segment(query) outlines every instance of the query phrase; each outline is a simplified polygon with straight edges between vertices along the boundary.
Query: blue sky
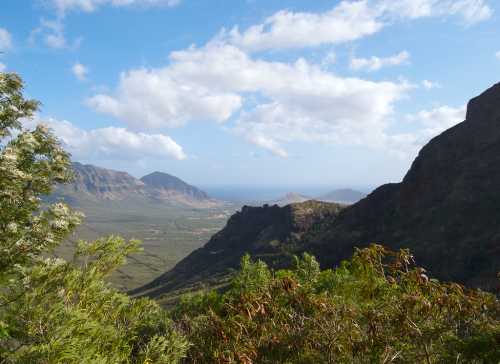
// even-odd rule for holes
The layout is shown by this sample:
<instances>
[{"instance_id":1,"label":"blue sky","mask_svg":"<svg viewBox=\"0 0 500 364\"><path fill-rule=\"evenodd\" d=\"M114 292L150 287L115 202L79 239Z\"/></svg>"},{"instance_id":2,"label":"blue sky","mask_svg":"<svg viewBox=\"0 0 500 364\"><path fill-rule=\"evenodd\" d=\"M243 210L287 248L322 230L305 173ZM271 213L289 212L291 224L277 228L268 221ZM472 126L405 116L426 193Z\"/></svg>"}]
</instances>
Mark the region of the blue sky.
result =
<instances>
[{"instance_id":1,"label":"blue sky","mask_svg":"<svg viewBox=\"0 0 500 364\"><path fill-rule=\"evenodd\" d=\"M367 188L401 179L421 146L434 136L464 119L466 101L500 80L500 31L498 3L492 0L370 0L363 1L213 0L4 0L0 17L0 69L19 73L26 81L26 94L43 102L41 112L26 127L38 122L47 123L61 139L76 160L126 171L138 176L157 170L168 172L199 185L281 186L297 189L301 186Z\"/></svg>"}]
</instances>

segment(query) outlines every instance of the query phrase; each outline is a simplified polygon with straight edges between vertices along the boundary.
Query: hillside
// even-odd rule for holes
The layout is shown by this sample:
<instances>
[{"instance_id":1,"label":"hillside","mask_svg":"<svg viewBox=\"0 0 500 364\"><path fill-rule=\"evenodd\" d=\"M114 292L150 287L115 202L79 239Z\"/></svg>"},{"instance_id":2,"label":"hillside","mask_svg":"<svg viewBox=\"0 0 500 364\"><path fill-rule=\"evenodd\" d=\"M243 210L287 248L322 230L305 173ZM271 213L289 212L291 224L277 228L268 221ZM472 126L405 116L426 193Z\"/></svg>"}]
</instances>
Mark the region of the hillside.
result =
<instances>
[{"instance_id":1,"label":"hillside","mask_svg":"<svg viewBox=\"0 0 500 364\"><path fill-rule=\"evenodd\" d=\"M70 184L62 185L58 187L57 194L63 196L69 197L72 199L84 199L91 198L107 200L121 200L127 198L132 195L145 195L144 187L144 183L127 173L74 162L72 167L74 172L74 181Z\"/></svg>"},{"instance_id":2,"label":"hillside","mask_svg":"<svg viewBox=\"0 0 500 364\"><path fill-rule=\"evenodd\" d=\"M165 292L201 284L218 284L230 271L239 268L240 258L249 251L253 256L269 263L274 266L287 266L291 261L291 253L304 234L311 229L318 228L322 221L336 216L343 207L337 204L312 201L288 205L284 207L265 205L261 207L244 206L242 210L233 215L222 230L215 234L205 246L196 250L176 265L174 269L159 277L147 285L131 293L142 294L147 293L156 296Z\"/></svg>"},{"instance_id":3,"label":"hillside","mask_svg":"<svg viewBox=\"0 0 500 364\"><path fill-rule=\"evenodd\" d=\"M161 172L155 172L138 179L127 173L73 162L74 182L70 184L58 186L54 195L76 205L90 201L139 201L139 203L159 203L199 208L215 207L221 203L210 198L207 193L185 182L177 177Z\"/></svg>"},{"instance_id":4,"label":"hillside","mask_svg":"<svg viewBox=\"0 0 500 364\"><path fill-rule=\"evenodd\" d=\"M314 216L299 234L289 218L294 205L282 208L277 207L245 208L230 219L226 227L218 233L202 248L194 252L182 261L172 270L136 292L156 295L206 279L236 266L242 254L247 251L254 256L267 258L266 254L310 252L316 256L323 267L332 267L352 255L356 247L365 247L374 242L382 243L393 249L410 248L419 262L435 276L443 280L451 280L492 290L499 285L495 274L500 271L500 227L497 220L500 212L500 83L469 102L466 120L431 140L420 152L402 182L381 186L364 199L342 210L336 207L324 214L323 203L311 202L296 206L307 206L308 216ZM281 257L276 260L279 266L283 261ZM278 249L272 245L279 240Z\"/></svg>"}]
</instances>

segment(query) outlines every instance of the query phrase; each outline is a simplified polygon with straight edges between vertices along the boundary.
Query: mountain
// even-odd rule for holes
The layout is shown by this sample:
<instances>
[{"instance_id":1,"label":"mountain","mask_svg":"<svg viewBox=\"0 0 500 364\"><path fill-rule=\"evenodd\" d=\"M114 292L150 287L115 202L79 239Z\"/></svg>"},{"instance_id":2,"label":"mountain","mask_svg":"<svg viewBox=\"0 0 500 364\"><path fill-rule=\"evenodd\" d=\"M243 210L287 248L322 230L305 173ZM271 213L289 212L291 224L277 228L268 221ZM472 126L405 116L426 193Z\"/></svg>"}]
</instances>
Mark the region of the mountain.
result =
<instances>
[{"instance_id":1,"label":"mountain","mask_svg":"<svg viewBox=\"0 0 500 364\"><path fill-rule=\"evenodd\" d=\"M318 200L328 202L332 202L348 204L353 204L366 197L365 193L351 189L336 189L325 194L317 197Z\"/></svg>"},{"instance_id":2,"label":"mountain","mask_svg":"<svg viewBox=\"0 0 500 364\"><path fill-rule=\"evenodd\" d=\"M93 198L107 200L121 200L133 195L139 194L144 195L144 183L127 173L74 162L72 166L74 174L74 182L70 184L58 186L56 193L60 195L65 195L74 198Z\"/></svg>"},{"instance_id":3,"label":"mountain","mask_svg":"<svg viewBox=\"0 0 500 364\"><path fill-rule=\"evenodd\" d=\"M214 277L236 267L244 251L258 257L271 257L279 263L283 261L283 254L309 252L316 256L323 267L333 267L342 260L350 257L356 247L365 247L375 241L394 249L409 248L419 263L429 270L429 274L440 279L460 282L468 285L492 290L498 287L496 275L500 270L500 118L500 82L469 102L465 121L447 130L423 147L402 182L383 185L357 203L343 209L333 208L334 212L324 213L322 203L308 201L299 207L308 222L297 231L290 214L294 207L280 207L245 208L230 219L226 227L212 238L207 244L184 259L175 268L136 292L156 295L207 280L207 275ZM278 249L273 246L276 239Z\"/></svg>"},{"instance_id":4,"label":"mountain","mask_svg":"<svg viewBox=\"0 0 500 364\"><path fill-rule=\"evenodd\" d=\"M173 198L184 198L189 200L202 201L211 199L206 193L174 176L160 172L154 172L141 178L140 181L146 186L148 191L151 191L151 196L156 199L163 200Z\"/></svg>"},{"instance_id":5,"label":"mountain","mask_svg":"<svg viewBox=\"0 0 500 364\"><path fill-rule=\"evenodd\" d=\"M298 193L290 192L278 199L267 203L270 205L273 205L284 206L295 203L299 203L311 200L311 198L300 194Z\"/></svg>"},{"instance_id":6,"label":"mountain","mask_svg":"<svg viewBox=\"0 0 500 364\"><path fill-rule=\"evenodd\" d=\"M75 178L72 184L58 186L54 194L57 198L63 197L69 202L77 203L82 200L89 201L140 201L146 203L161 203L174 204L195 207L212 207L218 203L209 197L206 193L174 176L165 173L155 172L138 179L125 172L116 171L75 162L73 168Z\"/></svg>"},{"instance_id":7,"label":"mountain","mask_svg":"<svg viewBox=\"0 0 500 364\"><path fill-rule=\"evenodd\" d=\"M295 245L299 242L304 233L320 225L322 221L335 217L343 207L337 204L314 201L308 201L303 203L293 204L282 207L275 205L265 205L261 207L255 207L245 206L230 218L225 227L211 238L208 243L201 248L196 250L180 262L173 269L147 285L131 292L133 294L147 294L157 296L165 292L202 284L216 284L225 278L230 270L238 268L241 257L246 253L251 253L253 257L264 260L275 266L287 266L291 261L291 253Z\"/></svg>"}]
</instances>

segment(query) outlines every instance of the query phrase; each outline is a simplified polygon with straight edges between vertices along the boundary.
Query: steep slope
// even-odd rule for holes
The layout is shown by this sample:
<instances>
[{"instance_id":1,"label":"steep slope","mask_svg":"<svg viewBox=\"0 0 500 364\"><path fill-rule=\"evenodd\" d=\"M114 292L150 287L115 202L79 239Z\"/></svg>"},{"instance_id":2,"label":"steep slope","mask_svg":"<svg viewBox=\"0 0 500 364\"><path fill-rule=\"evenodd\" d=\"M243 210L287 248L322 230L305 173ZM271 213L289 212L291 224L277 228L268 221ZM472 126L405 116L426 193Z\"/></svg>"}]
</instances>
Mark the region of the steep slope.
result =
<instances>
[{"instance_id":1,"label":"steep slope","mask_svg":"<svg viewBox=\"0 0 500 364\"><path fill-rule=\"evenodd\" d=\"M365 193L351 189L337 189L315 198L321 201L332 202L340 203L351 204L355 203L366 197Z\"/></svg>"},{"instance_id":2,"label":"steep slope","mask_svg":"<svg viewBox=\"0 0 500 364\"><path fill-rule=\"evenodd\" d=\"M351 254L355 246L365 246L372 241L379 241L393 248L410 248L420 263L430 270L431 274L442 279L462 282L469 285L492 289L499 284L495 276L500 268L500 83L469 102L466 120L431 140L421 151L401 183L381 186L365 199L347 209L336 220L329 222L328 227L305 236L301 247L315 253L325 266L332 266Z\"/></svg>"},{"instance_id":3,"label":"steep slope","mask_svg":"<svg viewBox=\"0 0 500 364\"><path fill-rule=\"evenodd\" d=\"M261 259L275 266L284 266L290 263L291 255L303 234L312 229L318 228L322 221L335 217L341 209L340 205L315 201L309 201L302 203L289 205L284 207L265 205L261 207L253 207L245 206L230 218L225 228L213 236L207 244L201 248L196 250L175 266L175 268L143 287L132 292L134 294L147 294L157 296L165 292L187 287L193 285L217 283L233 269L238 268L241 257L248 252L254 257Z\"/></svg>"},{"instance_id":4,"label":"steep slope","mask_svg":"<svg viewBox=\"0 0 500 364\"><path fill-rule=\"evenodd\" d=\"M59 186L56 192L60 195L66 195L75 198L79 197L83 198L87 198L91 197L99 199L112 200L119 200L124 199L132 195L144 195L144 183L127 173L74 162L73 164L74 178L74 182L70 184Z\"/></svg>"},{"instance_id":5,"label":"steep slope","mask_svg":"<svg viewBox=\"0 0 500 364\"><path fill-rule=\"evenodd\" d=\"M206 201L210 199L206 193L191 185L190 185L178 178L169 174L160 172L154 172L141 178L141 181L145 186L151 197L158 200L170 200L174 199L186 202L199 202Z\"/></svg>"},{"instance_id":6,"label":"steep slope","mask_svg":"<svg viewBox=\"0 0 500 364\"><path fill-rule=\"evenodd\" d=\"M212 199L204 192L174 176L165 173L155 172L139 180L127 173L98 167L91 165L84 165L75 161L73 168L75 178L72 184L58 186L55 192L54 198L63 198L69 202L77 204L83 201L85 202L136 201L145 204L162 203L192 207L214 207L220 203Z\"/></svg>"},{"instance_id":7,"label":"steep slope","mask_svg":"<svg viewBox=\"0 0 500 364\"><path fill-rule=\"evenodd\" d=\"M281 223L280 248L288 253L312 252L324 267L331 267L351 256L356 247L364 247L373 242L379 242L394 249L410 248L418 262L429 270L431 275L443 280L451 280L486 289L498 288L496 274L500 269L500 83L469 102L466 120L431 140L420 152L401 183L383 185L357 203L346 208L339 213L318 214L313 223L296 236L291 224ZM252 244L256 241L270 250L275 235L262 233L270 226L268 221L279 221L279 217L292 207L264 207L249 210L245 209L231 219L226 228L217 234L202 248L196 251L179 263L175 268L147 286L150 294L155 295L182 287L184 281L190 284L205 279L207 275L215 275L227 268L237 266L239 258L243 252L249 252L256 256L266 256ZM282 237L293 236L290 240Z\"/></svg>"}]
</instances>

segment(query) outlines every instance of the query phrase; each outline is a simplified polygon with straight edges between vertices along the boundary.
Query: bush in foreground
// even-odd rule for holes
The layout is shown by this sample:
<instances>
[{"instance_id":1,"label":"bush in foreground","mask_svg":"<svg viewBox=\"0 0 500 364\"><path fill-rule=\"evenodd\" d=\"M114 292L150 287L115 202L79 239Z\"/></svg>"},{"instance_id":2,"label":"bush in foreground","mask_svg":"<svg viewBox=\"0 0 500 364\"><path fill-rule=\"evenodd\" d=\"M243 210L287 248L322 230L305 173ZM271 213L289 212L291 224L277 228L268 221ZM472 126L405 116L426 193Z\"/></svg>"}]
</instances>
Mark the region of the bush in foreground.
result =
<instances>
[{"instance_id":1,"label":"bush in foreground","mask_svg":"<svg viewBox=\"0 0 500 364\"><path fill-rule=\"evenodd\" d=\"M23 128L23 119L31 117L39 104L22 96L23 83L16 74L0 73L0 363L110 363L174 363L184 356L188 344L174 329L168 316L155 302L145 299L135 300L111 288L105 281L106 276L124 261L126 255L137 250L137 243L114 237L98 240L92 243L80 243L75 263L46 258L78 225L82 216L61 203L45 206L41 197L48 195L56 183L65 183L71 180L70 158L50 131L42 124L31 130Z\"/></svg>"},{"instance_id":2,"label":"bush in foreground","mask_svg":"<svg viewBox=\"0 0 500 364\"><path fill-rule=\"evenodd\" d=\"M474 290L467 290L457 284L440 283L426 276L424 269L413 266L412 258L408 251L390 252L377 244L356 252L352 259L334 270L321 270L315 259L307 254L297 260L295 269L273 272L262 262L251 262L248 257L243 258L241 270L226 293L211 292L185 298L174 312L174 318L182 324L185 333L192 345L188 353L190 363L441 363L500 363L500 304L494 295Z\"/></svg>"}]
</instances>

